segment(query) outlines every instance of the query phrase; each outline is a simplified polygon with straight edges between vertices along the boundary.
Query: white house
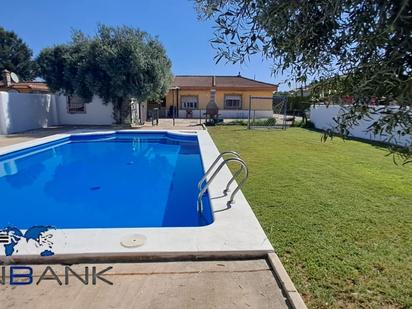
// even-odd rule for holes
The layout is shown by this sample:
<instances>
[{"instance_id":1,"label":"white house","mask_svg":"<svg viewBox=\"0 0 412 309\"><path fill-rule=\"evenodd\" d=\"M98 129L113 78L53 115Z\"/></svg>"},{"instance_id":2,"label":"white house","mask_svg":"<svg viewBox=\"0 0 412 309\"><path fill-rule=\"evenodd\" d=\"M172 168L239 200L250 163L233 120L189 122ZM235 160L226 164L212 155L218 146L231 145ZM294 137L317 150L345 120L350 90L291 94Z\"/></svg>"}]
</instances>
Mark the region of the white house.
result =
<instances>
[{"instance_id":1,"label":"white house","mask_svg":"<svg viewBox=\"0 0 412 309\"><path fill-rule=\"evenodd\" d=\"M105 104L101 98L94 96L91 102L85 103L80 99L76 97L69 97L62 95L46 94L24 93L20 93L13 91L6 92L0 90L0 134L7 134L20 132L28 130L58 125L111 125L115 123L113 107L111 103ZM132 121L136 123L139 118L139 109L142 111L142 115L146 114L145 103L141 103L141 108L132 107ZM140 104L134 104L136 107Z\"/></svg>"}]
</instances>

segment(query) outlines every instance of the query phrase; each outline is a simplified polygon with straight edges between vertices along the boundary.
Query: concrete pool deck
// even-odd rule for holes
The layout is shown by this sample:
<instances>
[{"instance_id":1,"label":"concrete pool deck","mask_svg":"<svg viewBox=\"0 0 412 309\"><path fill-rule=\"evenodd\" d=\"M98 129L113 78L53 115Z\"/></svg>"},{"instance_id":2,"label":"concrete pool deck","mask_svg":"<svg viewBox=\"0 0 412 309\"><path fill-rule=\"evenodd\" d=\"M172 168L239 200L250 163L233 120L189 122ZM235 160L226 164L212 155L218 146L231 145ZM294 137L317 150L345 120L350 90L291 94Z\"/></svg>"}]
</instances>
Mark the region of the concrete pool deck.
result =
<instances>
[{"instance_id":1,"label":"concrete pool deck","mask_svg":"<svg viewBox=\"0 0 412 309\"><path fill-rule=\"evenodd\" d=\"M29 141L49 136L56 134L60 134L70 132L106 131L110 131L123 129L134 130L148 129L153 130L204 130L203 126L199 125L199 121L195 119L176 119L174 126L172 119L160 119L159 126L152 126L151 122L147 122L142 126L138 126L131 128L128 126L119 126L115 125L111 126L92 126L94 125L84 126L80 125L56 126L47 128L30 130L19 133L17 133L6 135L0 135L0 147L12 145L18 143Z\"/></svg>"},{"instance_id":2,"label":"concrete pool deck","mask_svg":"<svg viewBox=\"0 0 412 309\"><path fill-rule=\"evenodd\" d=\"M114 282L113 286L100 285L92 286L74 285L70 287L58 286L54 281L42 286L27 286L22 289L3 286L0 290L1 299L6 300L5 307L28 308L44 308L60 306L78 308L102 308L106 307L127 308L133 307L154 308L241 308L245 307L260 308L306 308L302 300L275 253L258 251L255 257L250 256L246 258L240 254L237 259L235 252L229 254L231 261L224 261L226 254L218 255L219 261L214 260L213 253L203 261L181 261L145 262L141 261L109 264L113 267L113 273L110 280ZM15 136L14 143L22 142L21 138L31 140L59 133L64 133L74 128L40 129L24 136ZM91 129L102 131L101 127L96 128L87 128L86 132ZM12 144L3 145L0 138L0 147ZM85 128L75 128L81 131ZM79 264L80 269L85 264ZM114 130L110 127L106 130Z\"/></svg>"}]
</instances>

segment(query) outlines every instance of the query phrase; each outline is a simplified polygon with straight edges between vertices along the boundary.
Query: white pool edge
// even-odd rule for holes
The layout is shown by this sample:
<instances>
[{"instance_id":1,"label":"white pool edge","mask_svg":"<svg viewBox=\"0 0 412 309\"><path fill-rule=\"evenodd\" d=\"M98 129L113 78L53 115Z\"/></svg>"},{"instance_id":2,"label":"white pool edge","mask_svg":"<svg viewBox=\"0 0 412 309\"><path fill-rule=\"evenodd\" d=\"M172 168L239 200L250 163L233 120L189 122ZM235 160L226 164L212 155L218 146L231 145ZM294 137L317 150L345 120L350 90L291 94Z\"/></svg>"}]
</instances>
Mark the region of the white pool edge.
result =
<instances>
[{"instance_id":1,"label":"white pool edge","mask_svg":"<svg viewBox=\"0 0 412 309\"><path fill-rule=\"evenodd\" d=\"M274 251L269 241L242 192L237 193L233 206L225 211L228 197L214 198L222 196L221 192L232 175L229 169L225 165L209 188L209 194L211 198L211 206L214 213L214 222L208 226L198 227L152 228L124 228L102 229L60 229L53 231L54 241L53 249L55 256L46 258L34 255L27 252L20 252L8 258L1 251L0 260L24 260L39 261L52 259L61 260L66 258L72 260L77 258L132 257L171 257L175 258L193 256L199 257L206 256L260 256ZM218 150L207 130L194 132L189 130L170 131L148 130L118 130L122 132L131 132L135 133L152 132L156 133L167 132L171 134L197 135L203 163L205 171L219 154ZM51 136L0 148L0 155L62 139L74 134L103 134L114 133L118 131L94 131L83 133L76 131ZM125 248L120 243L123 238L135 234L146 236L146 241L143 246L136 248ZM237 184L233 182L231 190L235 188Z\"/></svg>"}]
</instances>

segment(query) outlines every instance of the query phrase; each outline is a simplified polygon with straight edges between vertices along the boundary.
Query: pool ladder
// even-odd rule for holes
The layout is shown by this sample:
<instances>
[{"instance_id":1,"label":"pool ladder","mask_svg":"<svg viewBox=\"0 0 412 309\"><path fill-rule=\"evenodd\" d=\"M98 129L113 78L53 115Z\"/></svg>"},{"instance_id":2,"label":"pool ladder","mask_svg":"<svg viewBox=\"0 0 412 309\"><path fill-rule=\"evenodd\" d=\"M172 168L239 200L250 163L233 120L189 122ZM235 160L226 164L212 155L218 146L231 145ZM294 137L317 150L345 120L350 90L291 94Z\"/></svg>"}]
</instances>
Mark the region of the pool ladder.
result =
<instances>
[{"instance_id":1,"label":"pool ladder","mask_svg":"<svg viewBox=\"0 0 412 309\"><path fill-rule=\"evenodd\" d=\"M198 184L199 193L198 195L197 208L198 212L203 213L203 203L202 199L204 194L207 190L209 186L223 167L225 165L229 162L234 162L240 165L240 167L234 174L227 184L225 190L224 188L223 194L226 195L230 190L230 186L237 177L244 171L244 175L240 182L232 193L228 202L227 201L227 206L231 206L233 202L235 196L238 192L243 186L248 178L248 168L246 163L242 160L237 152L233 151L225 151L218 155ZM213 173L209 180L207 182L206 179L209 174L210 174L221 158L226 156L230 156L223 160ZM206 181L204 186L202 185Z\"/></svg>"}]
</instances>

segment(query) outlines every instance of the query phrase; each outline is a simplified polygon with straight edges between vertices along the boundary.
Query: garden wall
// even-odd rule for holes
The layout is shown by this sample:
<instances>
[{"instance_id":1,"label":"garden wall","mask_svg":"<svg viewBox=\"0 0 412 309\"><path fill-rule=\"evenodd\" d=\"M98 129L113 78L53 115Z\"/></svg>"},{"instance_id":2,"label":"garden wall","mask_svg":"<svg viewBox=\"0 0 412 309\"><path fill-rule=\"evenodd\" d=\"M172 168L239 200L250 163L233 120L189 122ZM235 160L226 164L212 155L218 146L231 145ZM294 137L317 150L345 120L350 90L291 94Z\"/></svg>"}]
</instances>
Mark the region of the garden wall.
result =
<instances>
[{"instance_id":1,"label":"garden wall","mask_svg":"<svg viewBox=\"0 0 412 309\"><path fill-rule=\"evenodd\" d=\"M317 129L325 130L329 129L333 130L336 126L334 118L341 114L345 112L345 107L338 105L312 105L310 109L310 119L311 121ZM354 127L350 129L350 136L369 140L385 142L389 139L387 135L375 135L367 129L372 123L378 119L379 115L372 115L372 119L369 120L363 119L359 122L359 125ZM397 136L396 140L390 141L395 144L404 146L412 144L412 138L411 134L406 136Z\"/></svg>"},{"instance_id":2,"label":"garden wall","mask_svg":"<svg viewBox=\"0 0 412 309\"><path fill-rule=\"evenodd\" d=\"M42 128L58 124L58 119L55 96L47 94L25 94L6 92L0 92L0 134L4 134L15 133L33 129Z\"/></svg>"}]
</instances>

